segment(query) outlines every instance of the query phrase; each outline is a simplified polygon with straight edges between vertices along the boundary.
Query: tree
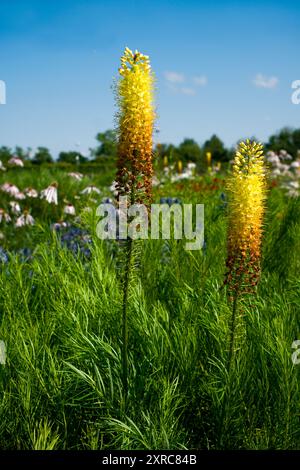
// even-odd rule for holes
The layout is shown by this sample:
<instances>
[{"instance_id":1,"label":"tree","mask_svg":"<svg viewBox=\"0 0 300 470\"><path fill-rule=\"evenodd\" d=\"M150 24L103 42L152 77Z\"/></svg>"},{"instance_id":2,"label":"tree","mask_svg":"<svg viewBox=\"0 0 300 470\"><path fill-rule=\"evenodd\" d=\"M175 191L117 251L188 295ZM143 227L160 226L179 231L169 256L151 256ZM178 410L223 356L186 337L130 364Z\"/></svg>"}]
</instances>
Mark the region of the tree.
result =
<instances>
[{"instance_id":1,"label":"tree","mask_svg":"<svg viewBox=\"0 0 300 470\"><path fill-rule=\"evenodd\" d=\"M13 154L17 156L19 158L23 160L29 160L29 156L30 154L31 148L27 148L26 150L19 146L16 146L14 151Z\"/></svg>"},{"instance_id":2,"label":"tree","mask_svg":"<svg viewBox=\"0 0 300 470\"><path fill-rule=\"evenodd\" d=\"M294 137L298 144L298 139L299 135L298 134L299 130L295 131L287 127L285 127L275 134L270 136L269 141L265 146L267 150L273 150L274 152L278 152L281 150L285 150L294 157L296 157L298 149L296 143L295 145Z\"/></svg>"},{"instance_id":3,"label":"tree","mask_svg":"<svg viewBox=\"0 0 300 470\"><path fill-rule=\"evenodd\" d=\"M223 143L218 137L218 136L214 134L211 138L204 142L203 148L202 150L204 158L207 152L211 152L212 158L215 162L220 161L220 162L227 161L228 161L229 156L228 152Z\"/></svg>"},{"instance_id":4,"label":"tree","mask_svg":"<svg viewBox=\"0 0 300 470\"><path fill-rule=\"evenodd\" d=\"M194 139L189 138L185 138L181 144L174 150L174 158L176 158L184 162L196 162L194 163L200 162L201 156L201 149L200 147Z\"/></svg>"},{"instance_id":5,"label":"tree","mask_svg":"<svg viewBox=\"0 0 300 470\"><path fill-rule=\"evenodd\" d=\"M163 165L165 157L167 157L167 164L170 165L174 163L174 160L178 160L179 159L178 154L176 154L177 150L175 146L172 144L163 143L159 143L155 145L154 152L154 163L159 165L160 167Z\"/></svg>"},{"instance_id":6,"label":"tree","mask_svg":"<svg viewBox=\"0 0 300 470\"><path fill-rule=\"evenodd\" d=\"M63 151L59 153L58 161L61 162L63 162L71 164L78 164L85 163L87 160L88 159L78 152L74 151Z\"/></svg>"},{"instance_id":7,"label":"tree","mask_svg":"<svg viewBox=\"0 0 300 470\"><path fill-rule=\"evenodd\" d=\"M46 163L52 163L53 161L53 159L49 151L46 147L38 147L36 152L32 161L33 163L38 165Z\"/></svg>"},{"instance_id":8,"label":"tree","mask_svg":"<svg viewBox=\"0 0 300 470\"><path fill-rule=\"evenodd\" d=\"M106 157L107 158L111 158L111 157L115 158L117 154L117 148L116 135L115 131L111 130L107 130L107 131L98 133L96 137L97 140L100 144L97 148L92 151L93 155L95 159Z\"/></svg>"},{"instance_id":9,"label":"tree","mask_svg":"<svg viewBox=\"0 0 300 470\"><path fill-rule=\"evenodd\" d=\"M293 142L295 147L296 153L296 157L298 156L298 152L300 152L300 129L295 129L293 133Z\"/></svg>"},{"instance_id":10,"label":"tree","mask_svg":"<svg viewBox=\"0 0 300 470\"><path fill-rule=\"evenodd\" d=\"M9 147L3 146L1 147L0 148L0 162L1 160L4 164L5 163L11 158L13 154L11 149Z\"/></svg>"}]
</instances>

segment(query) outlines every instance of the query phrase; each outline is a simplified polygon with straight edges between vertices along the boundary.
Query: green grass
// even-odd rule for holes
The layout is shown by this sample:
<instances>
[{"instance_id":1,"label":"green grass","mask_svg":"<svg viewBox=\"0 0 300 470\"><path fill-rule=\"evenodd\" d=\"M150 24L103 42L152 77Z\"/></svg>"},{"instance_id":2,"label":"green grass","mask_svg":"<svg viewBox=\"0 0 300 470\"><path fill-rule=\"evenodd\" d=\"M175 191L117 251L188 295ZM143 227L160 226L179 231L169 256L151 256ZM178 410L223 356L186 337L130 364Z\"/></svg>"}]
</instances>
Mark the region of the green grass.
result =
<instances>
[{"instance_id":1,"label":"green grass","mask_svg":"<svg viewBox=\"0 0 300 470\"><path fill-rule=\"evenodd\" d=\"M32 263L22 263L18 257L12 257L8 265L1 265L0 290L0 337L7 345L7 363L0 366L0 449L300 449L299 409L300 401L300 366L291 364L292 342L300 337L300 249L300 200L287 200L279 189L272 190L269 196L264 241L263 273L257 295L245 302L240 320L239 349L235 351L230 378L227 373L228 343L230 311L223 285L226 251L226 212L218 198L222 189L196 188L187 183L158 189L155 197L174 195L181 197L183 202L205 203L205 229L206 251L184 251L184 241L146 241L142 243L141 266L132 286L128 311L129 340L128 375L128 399L126 411L123 406L122 367L122 303L121 274L113 254L118 250L114 243L105 243L94 237L91 262L79 259L61 247L56 237L50 234L46 224L37 229L38 243ZM51 182L53 175L42 175L41 187ZM225 392L226 396L224 423L220 425ZM20 187L31 184L27 181L19 180ZM91 219L89 229L94 231L94 223ZM64 192L74 191L64 186Z\"/></svg>"}]
</instances>

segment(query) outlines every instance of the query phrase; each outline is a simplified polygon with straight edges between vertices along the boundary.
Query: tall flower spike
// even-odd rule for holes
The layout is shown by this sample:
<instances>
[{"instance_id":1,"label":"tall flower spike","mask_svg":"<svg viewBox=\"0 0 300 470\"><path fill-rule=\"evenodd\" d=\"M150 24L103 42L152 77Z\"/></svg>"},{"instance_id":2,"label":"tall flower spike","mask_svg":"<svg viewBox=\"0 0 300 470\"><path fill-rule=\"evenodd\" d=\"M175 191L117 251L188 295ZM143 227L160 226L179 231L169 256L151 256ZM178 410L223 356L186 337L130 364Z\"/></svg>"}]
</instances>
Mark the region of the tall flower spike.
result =
<instances>
[{"instance_id":1,"label":"tall flower spike","mask_svg":"<svg viewBox=\"0 0 300 470\"><path fill-rule=\"evenodd\" d=\"M230 414L226 416L232 391L232 367L234 354L239 348L239 343L241 338L239 333L243 327L242 317L239 313L239 301L244 294L253 292L258 282L260 274L260 264L262 229L266 192L266 184L263 151L262 144L248 141L240 143L235 157L232 174L227 183L227 187L230 197L229 204L228 237L227 270L224 283L228 286L229 299L232 303L232 311L229 324L229 336L227 366L227 379L222 404L219 427L219 444L222 449L224 436L228 435L228 428L232 419Z\"/></svg>"},{"instance_id":2,"label":"tall flower spike","mask_svg":"<svg viewBox=\"0 0 300 470\"><path fill-rule=\"evenodd\" d=\"M116 187L119 195L131 195L131 202L142 202L146 203L151 201L152 193L151 185L153 172L152 163L153 132L155 115L154 106L154 77L150 66L149 57L142 54L137 51L133 53L127 46L121 59L120 76L116 88L116 99L119 110L117 114L118 152Z\"/></svg>"},{"instance_id":3,"label":"tall flower spike","mask_svg":"<svg viewBox=\"0 0 300 470\"><path fill-rule=\"evenodd\" d=\"M155 114L153 105L154 77L152 73L148 57L136 51L134 53L127 47L121 59L120 75L116 87L116 99L118 107L117 119L118 151L116 185L117 197L129 195L129 204L144 203L149 209L152 196L152 181L153 169L152 164L153 134ZM133 279L133 274L137 255L136 246L130 236L124 243L124 270L122 282L123 295L122 306L122 377L124 393L123 403L126 410L128 391L128 308L130 291Z\"/></svg>"},{"instance_id":4,"label":"tall flower spike","mask_svg":"<svg viewBox=\"0 0 300 470\"><path fill-rule=\"evenodd\" d=\"M240 143L240 144L235 156L232 175L229 179L227 186L230 197L230 206L228 234L228 253L226 265L227 269L225 282L228 286L231 294L234 296L238 293L249 292L253 291L259 279L260 273L260 265L261 245L263 218L265 208L266 188L266 183L263 150L263 146L259 143L248 141Z\"/></svg>"}]
</instances>

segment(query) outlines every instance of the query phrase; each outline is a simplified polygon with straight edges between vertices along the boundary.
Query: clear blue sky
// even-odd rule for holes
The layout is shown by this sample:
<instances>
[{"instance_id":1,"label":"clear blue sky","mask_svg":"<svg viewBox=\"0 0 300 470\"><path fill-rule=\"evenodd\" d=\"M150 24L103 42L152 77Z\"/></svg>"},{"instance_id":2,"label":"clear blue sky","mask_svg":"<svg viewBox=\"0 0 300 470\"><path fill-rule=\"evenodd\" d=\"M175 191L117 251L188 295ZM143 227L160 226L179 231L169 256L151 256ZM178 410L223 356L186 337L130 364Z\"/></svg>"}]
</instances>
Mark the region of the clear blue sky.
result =
<instances>
[{"instance_id":1,"label":"clear blue sky","mask_svg":"<svg viewBox=\"0 0 300 470\"><path fill-rule=\"evenodd\" d=\"M95 145L95 133L112 127L115 109L111 85L119 67L119 58L126 45L149 55L157 78L158 131L155 136L156 141L179 143L184 137L194 137L200 144L215 132L229 145L241 138L254 135L263 140L284 125L300 127L300 107L291 103L291 82L300 78L300 1L230 1L154 0L150 1L42 0L0 0L0 79L7 83L7 105L0 105L0 145L48 146L55 155L61 150L81 148L82 152Z\"/></svg>"}]
</instances>

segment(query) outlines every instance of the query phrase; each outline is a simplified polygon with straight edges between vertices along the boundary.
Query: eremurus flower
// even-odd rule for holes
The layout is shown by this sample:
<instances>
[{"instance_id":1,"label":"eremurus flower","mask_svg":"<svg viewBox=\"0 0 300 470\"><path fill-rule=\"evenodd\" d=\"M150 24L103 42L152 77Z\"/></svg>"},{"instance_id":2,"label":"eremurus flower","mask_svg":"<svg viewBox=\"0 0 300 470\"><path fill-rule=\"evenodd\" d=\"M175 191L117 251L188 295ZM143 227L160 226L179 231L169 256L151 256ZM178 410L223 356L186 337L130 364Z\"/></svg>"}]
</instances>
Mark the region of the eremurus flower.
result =
<instances>
[{"instance_id":1,"label":"eremurus flower","mask_svg":"<svg viewBox=\"0 0 300 470\"><path fill-rule=\"evenodd\" d=\"M227 183L227 188L230 198L230 208L228 224L228 252L226 265L227 271L225 282L229 287L231 293L237 292L251 292L256 285L260 275L260 266L261 246L263 218L265 208L266 188L265 169L264 165L263 148L261 144L248 141L240 143L234 161L232 174Z\"/></svg>"},{"instance_id":2,"label":"eremurus flower","mask_svg":"<svg viewBox=\"0 0 300 470\"><path fill-rule=\"evenodd\" d=\"M144 203L149 209L152 196L152 181L153 169L152 164L153 142L153 136L155 113L153 104L154 78L148 57L135 50L134 54L127 46L121 59L121 66L119 70L119 77L115 89L118 111L116 116L117 120L117 135L118 139L117 156L117 172L114 190L118 199L122 196L129 196L129 204ZM136 245L133 249L133 241L130 237L126 239L124 247L124 272L122 280L123 299L122 304L122 377L124 392L124 405L126 409L128 386L128 296L131 288L132 272L135 266L134 259L136 255Z\"/></svg>"},{"instance_id":3,"label":"eremurus flower","mask_svg":"<svg viewBox=\"0 0 300 470\"><path fill-rule=\"evenodd\" d=\"M152 162L153 133L155 114L153 102L154 78L150 65L149 57L142 54L137 51L133 53L127 46L121 59L121 66L119 70L119 79L116 86L116 99L119 110L117 114L118 154L116 186L119 195L135 194L135 202L146 202L151 200L151 183L153 171Z\"/></svg>"}]
</instances>

